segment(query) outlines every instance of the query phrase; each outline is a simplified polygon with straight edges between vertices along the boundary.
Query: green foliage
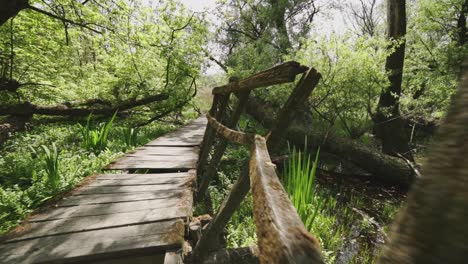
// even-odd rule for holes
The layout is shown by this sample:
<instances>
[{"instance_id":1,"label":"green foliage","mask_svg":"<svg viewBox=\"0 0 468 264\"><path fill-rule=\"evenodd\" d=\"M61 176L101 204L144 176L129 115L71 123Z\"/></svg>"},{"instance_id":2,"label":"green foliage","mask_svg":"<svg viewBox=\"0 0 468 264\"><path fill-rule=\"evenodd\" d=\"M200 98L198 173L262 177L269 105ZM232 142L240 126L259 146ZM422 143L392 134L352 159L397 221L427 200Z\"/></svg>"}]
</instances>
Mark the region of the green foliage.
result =
<instances>
[{"instance_id":1,"label":"green foliage","mask_svg":"<svg viewBox=\"0 0 468 264\"><path fill-rule=\"evenodd\" d=\"M43 155L45 171L47 176L46 185L49 189L52 195L60 191L61 186L61 182L59 168L59 153L55 144L56 143L52 143L52 152L48 147L44 145L40 146L43 151ZM33 148L29 146L32 152L37 156L41 156L41 154Z\"/></svg>"},{"instance_id":2,"label":"green foliage","mask_svg":"<svg viewBox=\"0 0 468 264\"><path fill-rule=\"evenodd\" d=\"M131 148L137 146L138 142L138 138L139 128L127 127L122 130L125 145L127 148Z\"/></svg>"},{"instance_id":3,"label":"green foliage","mask_svg":"<svg viewBox=\"0 0 468 264\"><path fill-rule=\"evenodd\" d=\"M319 153L319 149L318 149L315 157L315 161L311 164L311 156L306 151L296 150L296 146L289 150L289 157L287 161L285 161L283 179L285 188L290 197L291 201L296 209L300 217L308 230L310 230L318 211L321 206L323 201L315 199L314 191L315 187L314 183L316 170L317 168Z\"/></svg>"},{"instance_id":4,"label":"green foliage","mask_svg":"<svg viewBox=\"0 0 468 264\"><path fill-rule=\"evenodd\" d=\"M110 132L113 123L118 112L115 112L111 119L101 124L97 127L93 129L91 124L92 114L88 116L85 127L80 124L82 138L83 136L83 146L87 149L93 151L96 155L100 153L107 148L109 132ZM124 134L125 137L128 134Z\"/></svg>"},{"instance_id":5,"label":"green foliage","mask_svg":"<svg viewBox=\"0 0 468 264\"><path fill-rule=\"evenodd\" d=\"M71 0L62 0L46 6L41 1L30 1L45 10L85 24L102 33L97 33L85 28L62 22L39 13L26 10L19 13L12 21L0 26L0 77L31 84L23 86L14 93L4 91L0 91L0 103L16 103L26 101L33 103L50 105L65 102L101 98L116 104L123 101L137 99L163 92L170 94L170 99L159 103L150 104L139 112L154 115L188 99L195 89L190 86L193 79L199 77L202 64L203 49L207 41L205 14L189 12L177 1L154 2L141 0L131 1L114 1L110 0L90 1L85 5L77 4ZM10 60L12 49L14 56Z\"/></svg>"}]
</instances>

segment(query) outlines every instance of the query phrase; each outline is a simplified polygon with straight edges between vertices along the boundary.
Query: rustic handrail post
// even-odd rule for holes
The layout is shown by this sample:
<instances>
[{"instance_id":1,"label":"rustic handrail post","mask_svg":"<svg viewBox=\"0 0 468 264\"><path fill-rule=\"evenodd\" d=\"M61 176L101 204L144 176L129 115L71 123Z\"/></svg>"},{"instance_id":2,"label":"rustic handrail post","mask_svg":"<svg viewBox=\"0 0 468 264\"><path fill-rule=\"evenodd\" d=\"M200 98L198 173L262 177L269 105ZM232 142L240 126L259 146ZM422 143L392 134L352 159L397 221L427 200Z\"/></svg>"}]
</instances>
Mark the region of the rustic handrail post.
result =
<instances>
[{"instance_id":1,"label":"rustic handrail post","mask_svg":"<svg viewBox=\"0 0 468 264\"><path fill-rule=\"evenodd\" d=\"M320 250L319 241L308 232L288 197L288 196L276 174L276 166L272 163L269 155L265 138L257 135L251 151L250 168L250 176L254 214L260 259L260 263L275 263L322 264L323 262Z\"/></svg>"},{"instance_id":2,"label":"rustic handrail post","mask_svg":"<svg viewBox=\"0 0 468 264\"><path fill-rule=\"evenodd\" d=\"M197 167L197 176L198 180L200 180L205 168L208 161L208 156L213 145L215 140L216 134L213 128L208 124L207 125L206 130L203 139L200 151ZM216 119L220 120L224 113L229 102L230 93L226 95L214 95L211 109L209 110L209 114L216 118ZM201 195L197 193L197 199L199 199L198 195Z\"/></svg>"},{"instance_id":3,"label":"rustic handrail post","mask_svg":"<svg viewBox=\"0 0 468 264\"><path fill-rule=\"evenodd\" d=\"M202 174L200 187L198 188L199 197L202 198L207 190L210 182L213 179L217 172L217 168L226 149L228 142L225 138L220 138L218 143L210 160L206 171ZM238 103L232 115L227 122L226 127L233 128L238 122L247 102L250 92L251 91L246 91L248 92L243 92L238 95Z\"/></svg>"},{"instance_id":4,"label":"rustic handrail post","mask_svg":"<svg viewBox=\"0 0 468 264\"><path fill-rule=\"evenodd\" d=\"M260 136L236 131L228 128L217 121L208 114L208 121L217 133L230 141L251 146L249 172L246 182L238 181L229 194L234 199L242 198L234 194L239 190L244 190L244 187L238 188L240 183L249 187L249 178L252 183L251 188L254 201L254 216L257 228L257 235L259 242L260 259L262 263L304 263L323 264L318 241L306 230L276 174L275 166L271 161L266 144L266 139ZM192 260L202 262L218 244L215 236L210 238L205 236L197 245L193 252ZM225 200L216 217L220 221L228 221L232 212L235 208ZM219 235L225 226L219 225L210 225L207 230L210 234ZM225 210L228 205L233 210Z\"/></svg>"},{"instance_id":5,"label":"rustic handrail post","mask_svg":"<svg viewBox=\"0 0 468 264\"><path fill-rule=\"evenodd\" d=\"M220 94L235 92L239 99L239 102L232 116L226 123L232 127L237 123L244 106L243 101L247 102L248 98L248 92L254 88L293 81L296 74L305 72L302 77L278 115L275 124L269 134L267 139L264 140L268 147L275 151L280 147L285 129L292 122L294 113L298 106L303 105L306 100L318 83L321 76L316 70L302 66L295 62L289 62L284 64L254 75L246 79L231 83L227 85L213 89L213 94L217 95ZM192 252L192 260L200 262L215 249L219 246L219 237L230 218L248 193L250 185L249 166L246 166L242 169L241 174L229 193L223 201L213 219L203 232L202 236ZM249 140L249 136L243 134L230 129L217 121L221 119L217 116L212 117L208 115L209 122L208 126L213 134L217 132L230 141L237 142L243 144L253 145L254 140ZM216 168L226 147L226 141L220 137L220 142L216 147L208 169L203 175L202 184L199 190L201 195L205 192L210 180L216 173ZM298 256L303 256L310 257L307 252L305 253L299 249ZM307 243L305 248L310 247L313 256L316 250ZM304 227L301 234L308 234ZM283 259L291 259L287 253ZM245 94L239 95L238 91L243 91ZM319 254L315 258L320 259L320 253L318 249ZM290 203L290 209L295 210ZM297 221L303 225L297 216ZM206 155L208 157L209 149ZM208 163L206 160L204 166ZM212 141L210 147L211 150Z\"/></svg>"}]
</instances>

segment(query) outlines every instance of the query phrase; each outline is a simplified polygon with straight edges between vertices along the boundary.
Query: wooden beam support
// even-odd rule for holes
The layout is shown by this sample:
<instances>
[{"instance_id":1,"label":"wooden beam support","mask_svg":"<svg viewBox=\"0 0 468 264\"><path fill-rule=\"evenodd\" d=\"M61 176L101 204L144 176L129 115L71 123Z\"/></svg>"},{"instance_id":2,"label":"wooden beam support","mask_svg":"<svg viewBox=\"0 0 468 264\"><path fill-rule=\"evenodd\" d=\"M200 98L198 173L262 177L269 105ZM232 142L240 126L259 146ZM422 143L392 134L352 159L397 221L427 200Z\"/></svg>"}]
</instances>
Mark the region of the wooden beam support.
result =
<instances>
[{"instance_id":1,"label":"wooden beam support","mask_svg":"<svg viewBox=\"0 0 468 264\"><path fill-rule=\"evenodd\" d=\"M278 149L281 145L280 143L283 139L288 127L294 118L297 109L304 105L310 95L314 89L317 85L321 77L321 74L317 72L314 68L310 68L302 77L300 81L292 92L288 99L278 114L277 118L273 127L272 127L268 137L268 149L273 153L278 151Z\"/></svg>"},{"instance_id":2,"label":"wooden beam support","mask_svg":"<svg viewBox=\"0 0 468 264\"><path fill-rule=\"evenodd\" d=\"M253 199L254 215L261 263L306 263L310 264L323 263L318 242L305 228L281 183L276 174L275 166L271 161L266 144L265 138L257 135L255 138L255 142L252 146L250 165L250 177Z\"/></svg>"},{"instance_id":3,"label":"wooden beam support","mask_svg":"<svg viewBox=\"0 0 468 264\"><path fill-rule=\"evenodd\" d=\"M304 72L309 68L301 65L297 62L293 61L290 61L274 67L270 69L260 72L245 79L238 81L232 82L226 85L219 87L213 88L213 94L227 94L233 92L249 91L256 88L279 84L286 83L294 81L296 75Z\"/></svg>"},{"instance_id":4,"label":"wooden beam support","mask_svg":"<svg viewBox=\"0 0 468 264\"><path fill-rule=\"evenodd\" d=\"M201 178L201 183L197 193L202 194L198 197L204 197L203 194L205 194L208 188L210 181L214 178L217 173L217 169L224 153L226 149L228 142L225 138L220 138L218 143L215 148L213 154L209 163L206 169L206 171ZM227 122L226 126L229 128L234 128L238 122L242 113L244 109L250 94L250 91L239 94L239 99L236 108Z\"/></svg>"},{"instance_id":5,"label":"wooden beam support","mask_svg":"<svg viewBox=\"0 0 468 264\"><path fill-rule=\"evenodd\" d=\"M193 260L193 263L198 263L207 257L212 252L220 247L219 238L226 225L245 197L248 193L250 184L248 167L245 167L239 178L233 186L228 194L223 201L212 221L204 231L200 240L195 247L192 253L191 259Z\"/></svg>"},{"instance_id":6,"label":"wooden beam support","mask_svg":"<svg viewBox=\"0 0 468 264\"><path fill-rule=\"evenodd\" d=\"M215 140L216 133L214 129L213 129L209 123L207 125L201 146L197 167L197 175L199 180L204 173L206 166L208 163L208 157ZM209 114L217 119L221 120L222 115L223 116L229 101L230 94L225 95L214 95L213 100L212 106L209 112Z\"/></svg>"},{"instance_id":7,"label":"wooden beam support","mask_svg":"<svg viewBox=\"0 0 468 264\"><path fill-rule=\"evenodd\" d=\"M229 141L244 145L251 145L253 142L254 138L254 134L240 132L229 128L218 122L218 121L208 114L207 113L207 117L209 125L214 128L215 131L223 137Z\"/></svg>"}]
</instances>

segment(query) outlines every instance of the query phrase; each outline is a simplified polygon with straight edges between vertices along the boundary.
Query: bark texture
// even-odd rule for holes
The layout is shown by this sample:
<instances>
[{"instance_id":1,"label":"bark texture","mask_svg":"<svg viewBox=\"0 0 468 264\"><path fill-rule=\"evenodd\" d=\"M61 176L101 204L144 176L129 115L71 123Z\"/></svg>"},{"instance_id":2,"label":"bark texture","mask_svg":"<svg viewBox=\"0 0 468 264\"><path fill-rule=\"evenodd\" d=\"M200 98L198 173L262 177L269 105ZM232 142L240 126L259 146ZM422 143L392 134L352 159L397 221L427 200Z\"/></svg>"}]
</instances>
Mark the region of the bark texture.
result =
<instances>
[{"instance_id":1,"label":"bark texture","mask_svg":"<svg viewBox=\"0 0 468 264\"><path fill-rule=\"evenodd\" d=\"M320 264L324 263L322 257L318 240L309 233L306 229L290 200L276 173L275 165L271 161L268 151L266 141L263 137L256 135L254 143L251 148L250 169L250 178L253 201L253 207L259 251L259 255L261 263L273 263L280 264L284 263L309 264Z\"/></svg>"},{"instance_id":2,"label":"bark texture","mask_svg":"<svg viewBox=\"0 0 468 264\"><path fill-rule=\"evenodd\" d=\"M389 75L388 78L390 83L389 87L381 93L376 114L374 118L376 135L382 142L382 151L387 154L394 156L400 154L404 156L409 160L413 160L408 143L409 139L404 128L404 123L400 116L399 105L399 98L401 94L401 88L405 51L405 43L404 39L406 32L406 0L387 0L387 31L387 39L398 42L391 46L395 50L387 57L385 68Z\"/></svg>"},{"instance_id":3,"label":"bark texture","mask_svg":"<svg viewBox=\"0 0 468 264\"><path fill-rule=\"evenodd\" d=\"M446 119L437 133L432 150L424 167L424 176L416 182L409 195L407 204L400 212L391 230L389 241L384 249L379 263L399 263L403 264L416 263L432 264L439 263L465 263L468 255L468 128L468 60L464 64L464 72L460 82L458 92L452 99L452 103Z\"/></svg>"}]
</instances>

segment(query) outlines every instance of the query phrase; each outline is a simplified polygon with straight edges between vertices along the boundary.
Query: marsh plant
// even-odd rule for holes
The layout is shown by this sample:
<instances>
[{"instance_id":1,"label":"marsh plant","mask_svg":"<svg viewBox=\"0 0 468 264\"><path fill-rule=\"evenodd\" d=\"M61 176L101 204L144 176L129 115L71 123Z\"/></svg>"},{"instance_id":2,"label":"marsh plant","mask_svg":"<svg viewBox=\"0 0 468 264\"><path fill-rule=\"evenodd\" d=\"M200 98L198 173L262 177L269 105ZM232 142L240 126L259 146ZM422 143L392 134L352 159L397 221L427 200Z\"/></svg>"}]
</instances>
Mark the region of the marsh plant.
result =
<instances>
[{"instance_id":1,"label":"marsh plant","mask_svg":"<svg viewBox=\"0 0 468 264\"><path fill-rule=\"evenodd\" d=\"M303 222L308 230L311 230L315 218L319 210L323 203L323 199L316 198L314 193L315 187L315 175L317 167L320 148L317 151L314 162L311 158L311 154L307 153L306 147L303 151L299 150L294 147L291 149L288 145L289 157L287 161L285 161L284 167L283 180L286 190L292 202Z\"/></svg>"},{"instance_id":2,"label":"marsh plant","mask_svg":"<svg viewBox=\"0 0 468 264\"><path fill-rule=\"evenodd\" d=\"M138 145L138 138L139 130L138 128L126 127L127 128L123 128L122 132L124 141L127 148L132 148Z\"/></svg>"},{"instance_id":3,"label":"marsh plant","mask_svg":"<svg viewBox=\"0 0 468 264\"><path fill-rule=\"evenodd\" d=\"M55 143L52 143L52 149L44 145L39 146L41 150L42 148L42 153L40 153L35 149L30 146L30 148L33 154L39 157L43 156L45 175L46 173L46 184L50 189L51 193L56 193L60 190L61 186L61 182L59 170L59 151L58 151Z\"/></svg>"},{"instance_id":4,"label":"marsh plant","mask_svg":"<svg viewBox=\"0 0 468 264\"><path fill-rule=\"evenodd\" d=\"M92 114L88 116L85 126L80 125L81 132L83 139L83 146L87 149L93 152L97 155L107 148L108 140L109 133L111 129L116 116L118 112L115 112L111 119L105 122L98 125L97 127L93 127L91 122Z\"/></svg>"}]
</instances>

